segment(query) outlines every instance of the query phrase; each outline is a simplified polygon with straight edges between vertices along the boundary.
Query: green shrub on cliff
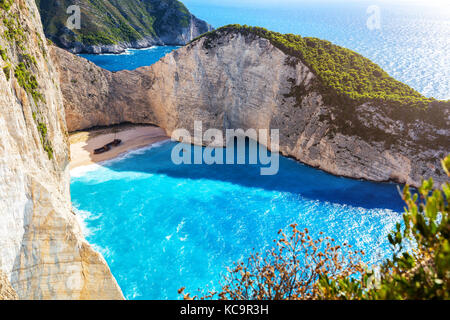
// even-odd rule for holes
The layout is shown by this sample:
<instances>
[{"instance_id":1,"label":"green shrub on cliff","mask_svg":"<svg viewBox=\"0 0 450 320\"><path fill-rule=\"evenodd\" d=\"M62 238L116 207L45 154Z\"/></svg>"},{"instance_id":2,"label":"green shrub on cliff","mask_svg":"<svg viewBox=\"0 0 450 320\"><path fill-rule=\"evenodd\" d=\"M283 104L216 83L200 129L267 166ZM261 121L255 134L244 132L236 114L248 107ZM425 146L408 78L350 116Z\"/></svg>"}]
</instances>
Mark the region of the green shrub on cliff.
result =
<instances>
[{"instance_id":1,"label":"green shrub on cliff","mask_svg":"<svg viewBox=\"0 0 450 320\"><path fill-rule=\"evenodd\" d=\"M48 132L46 124L37 120L36 115L32 115L37 123L37 128L40 134L41 140L42 145L50 160L53 158L53 149L49 141L48 136Z\"/></svg>"},{"instance_id":2,"label":"green shrub on cliff","mask_svg":"<svg viewBox=\"0 0 450 320\"><path fill-rule=\"evenodd\" d=\"M7 11L11 8L13 1L14 0L0 0L0 8Z\"/></svg>"},{"instance_id":3,"label":"green shrub on cliff","mask_svg":"<svg viewBox=\"0 0 450 320\"><path fill-rule=\"evenodd\" d=\"M8 60L7 53L6 49L3 49L0 45L0 57L5 61L7 61Z\"/></svg>"},{"instance_id":4,"label":"green shrub on cliff","mask_svg":"<svg viewBox=\"0 0 450 320\"><path fill-rule=\"evenodd\" d=\"M32 115L38 131L43 149L48 155L49 159L53 159L53 149L48 134L47 126L40 112L40 106L46 102L39 88L39 84L37 79L38 63L36 52L31 53L29 45L30 41L36 41L37 46L40 48L44 57L46 56L46 52L42 38L37 31L32 37L28 28L24 28L21 22L21 14L24 14L17 7L12 7L12 1L0 0L0 7L6 10L2 15L0 23L4 28L3 39L6 40L6 48L0 47L0 56L7 64L1 68L8 81L11 79L11 73L13 73L18 85L24 89L28 96L31 96L34 102ZM21 95L21 102L24 102Z\"/></svg>"},{"instance_id":5,"label":"green shrub on cliff","mask_svg":"<svg viewBox=\"0 0 450 320\"><path fill-rule=\"evenodd\" d=\"M389 240L394 249L394 256L383 263L378 272L366 272L357 278L343 278L331 280L324 276L321 280L321 287L324 299L441 299L450 300L450 215L450 183L443 184L442 190L433 190L433 182L431 178L422 184L417 193L413 195L408 188L404 188L403 197L406 204L406 211L403 217L404 227L397 225L395 230L389 236ZM443 162L443 167L450 177L450 154ZM406 246L411 243L415 245L413 250L405 250Z\"/></svg>"},{"instance_id":6,"label":"green shrub on cliff","mask_svg":"<svg viewBox=\"0 0 450 320\"><path fill-rule=\"evenodd\" d=\"M38 99L40 98L40 94L38 91L38 83L36 78L29 70L25 63L22 62L18 64L19 65L15 68L14 73L15 77L20 86L33 96L33 98Z\"/></svg>"},{"instance_id":7,"label":"green shrub on cliff","mask_svg":"<svg viewBox=\"0 0 450 320\"><path fill-rule=\"evenodd\" d=\"M7 80L9 81L10 80L10 76L11 66L12 65L8 64L4 67L3 66L3 71L5 75Z\"/></svg>"},{"instance_id":8,"label":"green shrub on cliff","mask_svg":"<svg viewBox=\"0 0 450 320\"><path fill-rule=\"evenodd\" d=\"M117 42L114 38L107 34L100 31L97 34L89 33L82 34L78 37L79 41L85 44L90 45L94 45L99 44L108 45L117 44Z\"/></svg>"},{"instance_id":9,"label":"green shrub on cliff","mask_svg":"<svg viewBox=\"0 0 450 320\"><path fill-rule=\"evenodd\" d=\"M378 100L403 105L407 105L419 107L425 107L434 100L425 97L413 89L389 76L381 67L354 51L335 45L328 41L312 38L304 38L298 35L277 33L262 28L237 25L229 25L204 35L198 38L206 37L205 47L210 49L215 39L226 33L237 32L246 35L253 35L267 39L276 47L285 53L303 62L316 74L326 89L330 88L334 90L333 94L329 95L330 92L326 92L330 103L336 102L342 98L354 101ZM296 65L295 60L288 63L291 65Z\"/></svg>"},{"instance_id":10,"label":"green shrub on cliff","mask_svg":"<svg viewBox=\"0 0 450 320\"><path fill-rule=\"evenodd\" d=\"M17 20L17 15L11 15L11 17L6 17L2 19L3 25L7 28L4 32L4 38L9 41L22 42L24 39L24 31L22 27L19 24Z\"/></svg>"}]
</instances>

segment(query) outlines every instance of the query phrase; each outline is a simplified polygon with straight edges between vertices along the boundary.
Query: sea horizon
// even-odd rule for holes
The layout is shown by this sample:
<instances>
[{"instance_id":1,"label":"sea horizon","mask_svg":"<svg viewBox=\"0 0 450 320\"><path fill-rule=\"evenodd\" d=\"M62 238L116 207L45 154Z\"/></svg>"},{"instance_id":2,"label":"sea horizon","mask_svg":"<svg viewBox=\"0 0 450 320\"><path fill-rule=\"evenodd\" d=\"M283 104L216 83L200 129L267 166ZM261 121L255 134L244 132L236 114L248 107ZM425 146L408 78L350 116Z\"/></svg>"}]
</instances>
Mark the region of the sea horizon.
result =
<instances>
[{"instance_id":1,"label":"sea horizon","mask_svg":"<svg viewBox=\"0 0 450 320\"><path fill-rule=\"evenodd\" d=\"M435 6L416 1L391 2L387 1L333 1L329 0L317 1L281 1L276 4L270 1L257 2L239 1L217 1L189 0L184 3L193 14L206 21L216 28L230 24L236 24L263 27L275 32L299 34L303 37L316 37L355 51L378 64L393 77L409 85L427 97L443 100L450 99L450 21L450 2ZM374 5L379 7L381 19L380 29L371 30L366 26L370 15L367 11L369 7Z\"/></svg>"}]
</instances>

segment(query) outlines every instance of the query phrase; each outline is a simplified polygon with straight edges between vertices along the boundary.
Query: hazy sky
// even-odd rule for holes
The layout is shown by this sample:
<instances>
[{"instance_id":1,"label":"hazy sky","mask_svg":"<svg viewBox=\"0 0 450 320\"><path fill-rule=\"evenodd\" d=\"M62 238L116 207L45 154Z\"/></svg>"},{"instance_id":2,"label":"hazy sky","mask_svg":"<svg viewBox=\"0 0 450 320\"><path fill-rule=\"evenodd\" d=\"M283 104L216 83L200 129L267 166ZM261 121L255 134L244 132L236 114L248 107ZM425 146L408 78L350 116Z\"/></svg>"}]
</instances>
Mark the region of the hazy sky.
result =
<instances>
[{"instance_id":1,"label":"hazy sky","mask_svg":"<svg viewBox=\"0 0 450 320\"><path fill-rule=\"evenodd\" d=\"M295 4L299 4L307 2L312 3L322 2L323 3L367 3L372 4L383 3L383 2L391 4L403 4L405 5L412 4L428 6L434 6L432 7L440 6L446 8L450 8L450 0L184 0L185 4L193 3L191 4L200 3L209 3L217 5L247 5L249 4L260 5Z\"/></svg>"}]
</instances>

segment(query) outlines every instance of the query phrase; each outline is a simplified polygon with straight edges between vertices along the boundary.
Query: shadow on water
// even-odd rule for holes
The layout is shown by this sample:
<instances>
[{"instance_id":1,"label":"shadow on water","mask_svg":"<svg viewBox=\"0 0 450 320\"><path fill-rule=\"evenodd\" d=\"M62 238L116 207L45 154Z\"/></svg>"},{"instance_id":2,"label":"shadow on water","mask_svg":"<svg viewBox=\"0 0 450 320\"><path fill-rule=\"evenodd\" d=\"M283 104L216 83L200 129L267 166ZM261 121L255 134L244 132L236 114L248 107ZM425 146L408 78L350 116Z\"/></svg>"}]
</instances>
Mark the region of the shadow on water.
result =
<instances>
[{"instance_id":1,"label":"shadow on water","mask_svg":"<svg viewBox=\"0 0 450 320\"><path fill-rule=\"evenodd\" d=\"M390 209L397 212L403 212L403 203L397 189L398 185L390 183L376 183L334 176L317 169L304 165L294 160L280 156L279 171L275 176L260 176L260 168L269 166L257 165L208 165L204 164L194 165L181 164L176 166L172 161L171 156L172 150L176 143L168 142L157 148L152 148L134 155L131 161L113 161L104 165L108 168L115 171L139 172L151 174L161 174L176 178L197 180L201 179L214 180L236 184L250 188L258 188L270 191L285 192L296 194L308 199L370 209ZM248 159L248 143L246 149L246 159ZM192 146L185 146L192 149L192 159L194 152Z\"/></svg>"}]
</instances>

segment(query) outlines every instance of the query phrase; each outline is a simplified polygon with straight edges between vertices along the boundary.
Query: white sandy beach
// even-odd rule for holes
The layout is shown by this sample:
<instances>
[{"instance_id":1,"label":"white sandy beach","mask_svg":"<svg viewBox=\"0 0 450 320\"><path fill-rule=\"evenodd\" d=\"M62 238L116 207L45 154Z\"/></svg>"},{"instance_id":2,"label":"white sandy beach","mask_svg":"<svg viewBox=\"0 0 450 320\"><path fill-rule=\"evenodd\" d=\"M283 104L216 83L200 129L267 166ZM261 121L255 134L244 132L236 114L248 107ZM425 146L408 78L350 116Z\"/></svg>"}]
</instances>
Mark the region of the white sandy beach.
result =
<instances>
[{"instance_id":1,"label":"white sandy beach","mask_svg":"<svg viewBox=\"0 0 450 320\"><path fill-rule=\"evenodd\" d=\"M118 128L115 134L114 129L110 128L79 132L70 135L70 141L71 160L70 165L71 170L78 167L90 165L115 158L126 152L151 145L155 143L170 139L166 135L164 130L155 126L137 126L127 125ZM95 155L94 150L101 147L115 139L115 138L123 140L119 146L113 148L109 151L102 154Z\"/></svg>"}]
</instances>

